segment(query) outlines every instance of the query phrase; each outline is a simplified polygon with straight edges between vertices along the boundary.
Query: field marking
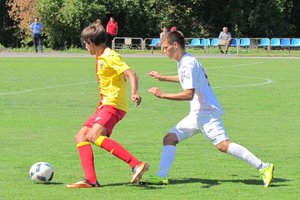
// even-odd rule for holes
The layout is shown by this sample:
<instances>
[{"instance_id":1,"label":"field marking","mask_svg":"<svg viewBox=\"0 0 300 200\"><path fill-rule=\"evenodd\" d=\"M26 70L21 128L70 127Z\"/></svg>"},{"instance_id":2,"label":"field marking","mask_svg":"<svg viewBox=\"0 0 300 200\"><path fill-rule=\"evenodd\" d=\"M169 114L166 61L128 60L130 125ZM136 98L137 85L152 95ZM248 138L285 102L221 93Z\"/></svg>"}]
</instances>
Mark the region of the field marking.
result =
<instances>
[{"instance_id":1,"label":"field marking","mask_svg":"<svg viewBox=\"0 0 300 200\"><path fill-rule=\"evenodd\" d=\"M228 65L220 66L209 68L207 69L218 69L227 68L236 67L249 66L261 64L265 63L263 62L255 62L251 63L247 63L232 65ZM175 74L178 72L167 72L162 74L165 74L163 75Z\"/></svg>"},{"instance_id":2,"label":"field marking","mask_svg":"<svg viewBox=\"0 0 300 200\"><path fill-rule=\"evenodd\" d=\"M244 78L252 79L263 80L263 82L256 83L244 84L235 85L223 86L217 86L211 87L215 89L230 88L234 88L251 87L255 87L262 86L270 84L274 83L273 82L273 80L269 78L259 77L248 76L232 75L217 74L213 73L213 74L218 75L231 77Z\"/></svg>"},{"instance_id":3,"label":"field marking","mask_svg":"<svg viewBox=\"0 0 300 200\"><path fill-rule=\"evenodd\" d=\"M269 78L261 77L246 76L234 75L230 74L232 75L221 74L211 73L209 74L214 74L218 75L227 76L233 77L242 78L254 79L263 80L263 82L248 84L237 85L221 86L217 86L211 87L215 89L229 88L233 88L250 87L255 87L267 85L273 83L273 80ZM249 66L261 64L265 63L263 62L254 62L252 63L245 63L233 65L227 65L214 67L208 69L214 69L229 68L234 67ZM177 72L167 72L165 73L162 74L165 75L177 74Z\"/></svg>"},{"instance_id":4,"label":"field marking","mask_svg":"<svg viewBox=\"0 0 300 200\"><path fill-rule=\"evenodd\" d=\"M217 69L226 68L237 67L248 66L262 64L265 62L254 62L252 63L246 63L233 65L229 65L225 66L227 65L221 66L220 66L209 68L210 69Z\"/></svg>"},{"instance_id":5,"label":"field marking","mask_svg":"<svg viewBox=\"0 0 300 200\"><path fill-rule=\"evenodd\" d=\"M91 83L95 83L97 81L86 81L84 82L74 83L58 85L32 89L28 89L19 91L3 92L1 93L0 91L0 96L9 95L14 95L24 93L34 92L37 91L46 90L58 88L69 87L74 86L87 84ZM259 77L245 76L220 74L223 76L228 76L242 78L246 78L263 80L263 82L250 84L241 85L223 86L217 86L213 87L214 89L231 88L251 87L256 87L271 84L273 83L272 79L269 78ZM248 66L260 64L263 64L263 62L254 62L252 63L246 63L233 65L221 66L213 68L209 68L212 69L226 68L233 67ZM161 74L165 75L178 74L176 73L178 72L168 72L164 73ZM216 73L212 73L210 74L214 74Z\"/></svg>"},{"instance_id":6,"label":"field marking","mask_svg":"<svg viewBox=\"0 0 300 200\"><path fill-rule=\"evenodd\" d=\"M6 92L0 93L0 96L9 95L14 95L24 93L34 92L37 91L53 89L58 88L68 87L82 85L91 83L95 83L97 81L86 81L84 82L74 83L58 85L54 86L43 87L41 88L29 89L18 91Z\"/></svg>"},{"instance_id":7,"label":"field marking","mask_svg":"<svg viewBox=\"0 0 300 200\"><path fill-rule=\"evenodd\" d=\"M255 87L262 86L270 84L274 83L273 82L273 80L269 78L263 77L244 76L236 75L230 74L232 75L221 74L211 73L210 74L225 76L241 78L246 78L251 79L262 80L263 82L247 84L234 85L222 86L213 86L212 88L216 89L229 88L234 88L251 87ZM177 72L169 72L167 73L162 73L165 75L177 74Z\"/></svg>"}]
</instances>

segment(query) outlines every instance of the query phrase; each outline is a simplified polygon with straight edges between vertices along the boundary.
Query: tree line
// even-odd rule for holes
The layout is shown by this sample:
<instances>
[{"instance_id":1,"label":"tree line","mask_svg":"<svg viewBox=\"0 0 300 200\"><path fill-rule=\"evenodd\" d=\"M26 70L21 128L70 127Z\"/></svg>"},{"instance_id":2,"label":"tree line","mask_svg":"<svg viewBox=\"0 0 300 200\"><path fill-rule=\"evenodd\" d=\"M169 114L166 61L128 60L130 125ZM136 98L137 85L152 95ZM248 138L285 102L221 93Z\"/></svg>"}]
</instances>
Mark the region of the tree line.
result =
<instances>
[{"instance_id":1,"label":"tree line","mask_svg":"<svg viewBox=\"0 0 300 200\"><path fill-rule=\"evenodd\" d=\"M124 37L137 37L146 38L158 37L163 26L169 27L176 26L178 30L182 31L186 37L217 37L223 26L227 26L234 37L300 37L300 1L296 0L0 0L0 43L6 47L18 47L30 45L31 39L31 34L27 27L32 22L34 17L39 17L45 28L43 35L48 47L56 49L80 46L80 34L82 29L86 26L94 22L97 18L101 19L103 25L105 26L108 21L110 16L114 16L119 24L119 36Z\"/></svg>"}]
</instances>

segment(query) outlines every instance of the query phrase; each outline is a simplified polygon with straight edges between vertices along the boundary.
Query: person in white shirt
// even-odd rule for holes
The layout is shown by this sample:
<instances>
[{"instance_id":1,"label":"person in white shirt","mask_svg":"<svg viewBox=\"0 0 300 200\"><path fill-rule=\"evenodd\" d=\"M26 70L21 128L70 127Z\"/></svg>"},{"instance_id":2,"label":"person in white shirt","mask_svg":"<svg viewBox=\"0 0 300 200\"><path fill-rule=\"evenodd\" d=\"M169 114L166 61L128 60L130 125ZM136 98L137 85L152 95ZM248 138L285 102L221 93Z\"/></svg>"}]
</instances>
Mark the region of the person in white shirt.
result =
<instances>
[{"instance_id":1,"label":"person in white shirt","mask_svg":"<svg viewBox=\"0 0 300 200\"><path fill-rule=\"evenodd\" d=\"M232 33L228 32L228 27L223 27L223 31L221 33L220 31L219 37L219 41L218 46L221 53L224 54L224 51L222 50L222 46L226 45L225 46L225 54L229 53L228 52L229 47L232 39L231 34Z\"/></svg>"},{"instance_id":2,"label":"person in white shirt","mask_svg":"<svg viewBox=\"0 0 300 200\"><path fill-rule=\"evenodd\" d=\"M183 34L179 31L170 31L162 41L162 52L168 57L177 61L178 75L174 76L165 76L156 71L151 71L148 75L160 81L165 81L179 83L183 90L178 93L170 93L164 92L157 87L151 87L148 91L158 98L164 99L181 101L183 100L190 101L190 110L189 114L170 130L163 139L163 149L160 161L159 169L156 175L140 180L140 184L169 184L168 174L175 157L176 149L176 145L184 140L202 132L213 144L220 151L232 155L245 161L260 171L264 182L265 188L269 186L273 176L274 165L270 163L265 163L244 147L231 141L226 132L221 117L223 110L209 83L205 70L195 57L185 52L185 42Z\"/></svg>"}]
</instances>

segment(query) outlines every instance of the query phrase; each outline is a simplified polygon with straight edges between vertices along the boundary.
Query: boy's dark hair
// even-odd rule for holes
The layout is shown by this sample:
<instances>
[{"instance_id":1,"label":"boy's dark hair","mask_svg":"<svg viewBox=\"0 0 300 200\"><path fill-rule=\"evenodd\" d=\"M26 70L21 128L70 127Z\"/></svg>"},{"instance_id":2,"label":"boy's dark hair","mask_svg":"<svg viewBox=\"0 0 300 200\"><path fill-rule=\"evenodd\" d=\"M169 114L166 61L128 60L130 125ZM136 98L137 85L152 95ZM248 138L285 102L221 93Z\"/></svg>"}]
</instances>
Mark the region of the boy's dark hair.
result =
<instances>
[{"instance_id":1,"label":"boy's dark hair","mask_svg":"<svg viewBox=\"0 0 300 200\"><path fill-rule=\"evenodd\" d=\"M184 48L185 50L185 41L183 33L177 30L169 32L168 32L165 38L163 38L167 40L169 44L174 44L172 43L177 42L183 50Z\"/></svg>"},{"instance_id":2,"label":"boy's dark hair","mask_svg":"<svg viewBox=\"0 0 300 200\"><path fill-rule=\"evenodd\" d=\"M85 42L86 43L93 43L98 46L106 43L107 35L105 30L103 26L101 25L96 25L92 24L84 29L81 34L81 40Z\"/></svg>"}]
</instances>

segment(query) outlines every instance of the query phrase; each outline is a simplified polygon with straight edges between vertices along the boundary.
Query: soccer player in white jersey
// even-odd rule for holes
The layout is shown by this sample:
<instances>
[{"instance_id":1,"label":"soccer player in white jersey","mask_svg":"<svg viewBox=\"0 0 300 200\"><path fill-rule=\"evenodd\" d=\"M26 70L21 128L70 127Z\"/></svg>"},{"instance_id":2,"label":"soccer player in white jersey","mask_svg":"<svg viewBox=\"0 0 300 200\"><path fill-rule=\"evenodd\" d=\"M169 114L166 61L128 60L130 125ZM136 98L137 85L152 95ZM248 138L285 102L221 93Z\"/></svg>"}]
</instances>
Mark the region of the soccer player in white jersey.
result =
<instances>
[{"instance_id":1,"label":"soccer player in white jersey","mask_svg":"<svg viewBox=\"0 0 300 200\"><path fill-rule=\"evenodd\" d=\"M211 87L204 69L195 57L185 52L185 42L183 34L178 31L173 31L167 33L162 42L161 48L164 54L169 58L177 61L178 69L178 75L174 76L165 76L155 71L149 73L150 76L160 81L164 81L180 83L182 87L182 92L176 93L167 93L162 91L157 87L151 87L148 91L159 98L173 100L183 100L190 101L190 113L169 131L169 132L163 139L163 149L160 161L159 169L156 175L140 180L140 183L157 184L169 184L168 174L175 157L176 149L176 145L184 140L193 136L198 133L202 132L213 144L220 151L232 155L245 161L260 171L265 187L269 186L272 180L273 176L274 165L270 163L266 163L261 160L244 147L231 141L230 141L220 117L223 113L222 108Z\"/></svg>"}]
</instances>

